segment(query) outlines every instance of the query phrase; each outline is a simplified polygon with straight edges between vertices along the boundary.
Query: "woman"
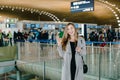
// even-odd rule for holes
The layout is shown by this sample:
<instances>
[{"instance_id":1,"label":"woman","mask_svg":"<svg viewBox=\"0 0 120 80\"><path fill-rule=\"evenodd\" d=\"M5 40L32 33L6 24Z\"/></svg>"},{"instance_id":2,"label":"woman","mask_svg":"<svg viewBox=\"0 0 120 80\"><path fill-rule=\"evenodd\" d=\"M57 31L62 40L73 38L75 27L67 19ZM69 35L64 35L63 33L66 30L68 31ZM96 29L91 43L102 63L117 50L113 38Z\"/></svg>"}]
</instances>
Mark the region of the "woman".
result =
<instances>
[{"instance_id":1,"label":"woman","mask_svg":"<svg viewBox=\"0 0 120 80\"><path fill-rule=\"evenodd\" d=\"M83 62L81 56L87 55L86 54L86 50L85 41L82 37L78 37L78 34L73 23L68 23L65 28L63 37L62 38L62 39L58 37L57 36L57 41L58 47L57 47L59 54L63 59L64 63L63 61L62 73L62 77L61 80L83 80Z\"/></svg>"}]
</instances>

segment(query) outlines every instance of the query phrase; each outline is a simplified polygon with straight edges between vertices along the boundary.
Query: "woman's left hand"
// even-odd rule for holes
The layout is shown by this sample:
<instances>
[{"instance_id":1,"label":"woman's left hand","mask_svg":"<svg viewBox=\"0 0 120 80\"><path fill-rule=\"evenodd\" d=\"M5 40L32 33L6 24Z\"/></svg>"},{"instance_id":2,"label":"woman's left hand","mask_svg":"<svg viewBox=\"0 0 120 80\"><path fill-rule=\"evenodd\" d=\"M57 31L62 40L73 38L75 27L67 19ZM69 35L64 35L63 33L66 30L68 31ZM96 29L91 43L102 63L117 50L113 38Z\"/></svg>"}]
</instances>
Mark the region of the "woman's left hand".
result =
<instances>
[{"instance_id":1,"label":"woman's left hand","mask_svg":"<svg viewBox=\"0 0 120 80\"><path fill-rule=\"evenodd\" d=\"M76 47L76 52L80 52L81 50L81 48L80 47Z\"/></svg>"}]
</instances>

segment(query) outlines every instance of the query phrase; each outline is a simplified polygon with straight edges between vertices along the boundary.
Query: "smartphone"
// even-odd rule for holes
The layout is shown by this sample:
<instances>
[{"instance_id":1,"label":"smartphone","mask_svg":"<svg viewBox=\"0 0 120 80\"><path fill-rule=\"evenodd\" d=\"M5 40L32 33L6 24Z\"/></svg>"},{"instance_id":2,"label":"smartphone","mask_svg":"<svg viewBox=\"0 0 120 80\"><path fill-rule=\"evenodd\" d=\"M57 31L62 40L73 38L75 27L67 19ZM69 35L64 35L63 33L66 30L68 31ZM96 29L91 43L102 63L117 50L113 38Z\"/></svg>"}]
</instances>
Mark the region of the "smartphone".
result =
<instances>
[{"instance_id":1,"label":"smartphone","mask_svg":"<svg viewBox=\"0 0 120 80\"><path fill-rule=\"evenodd\" d=\"M58 35L59 35L59 38L62 38L64 33L63 31L60 31Z\"/></svg>"}]
</instances>

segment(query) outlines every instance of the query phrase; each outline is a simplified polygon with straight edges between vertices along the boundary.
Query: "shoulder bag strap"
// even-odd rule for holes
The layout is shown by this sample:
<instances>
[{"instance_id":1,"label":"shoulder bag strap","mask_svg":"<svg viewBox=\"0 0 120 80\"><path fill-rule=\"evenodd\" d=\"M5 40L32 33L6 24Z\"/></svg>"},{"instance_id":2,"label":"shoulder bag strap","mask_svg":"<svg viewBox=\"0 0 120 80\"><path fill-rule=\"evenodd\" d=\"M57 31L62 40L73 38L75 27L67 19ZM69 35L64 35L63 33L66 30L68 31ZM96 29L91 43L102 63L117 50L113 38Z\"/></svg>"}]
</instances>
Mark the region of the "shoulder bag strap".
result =
<instances>
[{"instance_id":1,"label":"shoulder bag strap","mask_svg":"<svg viewBox=\"0 0 120 80\"><path fill-rule=\"evenodd\" d=\"M83 63L84 65L85 63L83 57L84 56L81 56Z\"/></svg>"}]
</instances>

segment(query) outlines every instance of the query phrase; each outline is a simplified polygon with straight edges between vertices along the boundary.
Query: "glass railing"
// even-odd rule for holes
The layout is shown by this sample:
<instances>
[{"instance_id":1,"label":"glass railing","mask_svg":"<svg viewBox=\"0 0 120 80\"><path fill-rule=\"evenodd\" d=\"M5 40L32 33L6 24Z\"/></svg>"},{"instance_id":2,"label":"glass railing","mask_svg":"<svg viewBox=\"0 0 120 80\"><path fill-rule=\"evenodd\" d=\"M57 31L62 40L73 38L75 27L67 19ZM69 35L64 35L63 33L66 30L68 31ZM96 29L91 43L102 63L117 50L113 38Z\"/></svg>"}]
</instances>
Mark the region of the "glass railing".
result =
<instances>
[{"instance_id":1,"label":"glass railing","mask_svg":"<svg viewBox=\"0 0 120 80\"><path fill-rule=\"evenodd\" d=\"M18 67L21 71L24 71L28 73L32 73L36 75L37 77L38 78L44 80L50 79L53 80L60 80L61 73L62 63L62 59L59 57L58 52L56 48L57 46L54 44L38 43L34 42L30 43L29 42L21 43L21 42L17 44L19 45L18 50L19 54L17 55L19 56L18 59L17 63Z\"/></svg>"},{"instance_id":2,"label":"glass railing","mask_svg":"<svg viewBox=\"0 0 120 80\"><path fill-rule=\"evenodd\" d=\"M0 67L0 78L4 80L8 78L12 78L16 80L23 80L36 79L41 80L39 79L46 80L48 79L53 80L60 80L61 78L62 63L62 59L59 55L57 49L57 45L49 42L45 43L36 42L32 41L33 42L18 42L17 45L12 46L8 46L0 47L0 62L10 61L14 60L13 61L17 60L17 64L18 70L17 69L13 69L14 65L10 66L5 66L3 70L3 67ZM85 63L88 65L88 70L87 74L84 74L84 80L120 80L120 42L86 42L87 47L87 54L88 55L84 56ZM19 79L17 76L16 72L15 72L12 70L20 71L21 78ZM103 43L105 44L103 48L103 46L99 46ZM30 77L31 75L31 79ZM12 75L13 74L15 75Z\"/></svg>"},{"instance_id":3,"label":"glass railing","mask_svg":"<svg viewBox=\"0 0 120 80\"><path fill-rule=\"evenodd\" d=\"M87 46L87 50L86 61L89 66L90 69L89 70L88 75L94 76L95 80L99 80L97 79L102 80L119 80L120 76L120 61L119 63L120 58L120 54L119 50L120 48L117 43L117 45L115 44L110 44L112 43L105 45L107 46L101 47L97 46L93 46L93 44L90 45L92 46Z\"/></svg>"},{"instance_id":4,"label":"glass railing","mask_svg":"<svg viewBox=\"0 0 120 80\"><path fill-rule=\"evenodd\" d=\"M5 62L0 62L0 80L13 80L15 79L10 79L11 77L10 76L14 75L12 74L16 75L16 70L14 66L14 61L3 61Z\"/></svg>"},{"instance_id":5,"label":"glass railing","mask_svg":"<svg viewBox=\"0 0 120 80\"><path fill-rule=\"evenodd\" d=\"M52 80L60 80L61 78L62 60L62 59L63 58L59 57L56 44L43 43L35 42L23 42L25 43L19 42L18 45L18 68L22 71L29 73L35 74L36 76L36 78L40 78L43 80L49 79ZM86 64L87 62L88 68L88 73L86 74L84 74L85 79L83 80L119 80L120 78L120 46L120 42L112 42L114 43L108 42L108 43L106 42L104 47L99 46L99 45L104 42L96 42L98 43L94 42L94 43L90 42L86 42L87 44L87 54L84 58Z\"/></svg>"},{"instance_id":6,"label":"glass railing","mask_svg":"<svg viewBox=\"0 0 120 80\"><path fill-rule=\"evenodd\" d=\"M0 47L0 62L5 61L15 60L16 58L17 50L17 46L15 45L13 46L8 46Z\"/></svg>"}]
</instances>

